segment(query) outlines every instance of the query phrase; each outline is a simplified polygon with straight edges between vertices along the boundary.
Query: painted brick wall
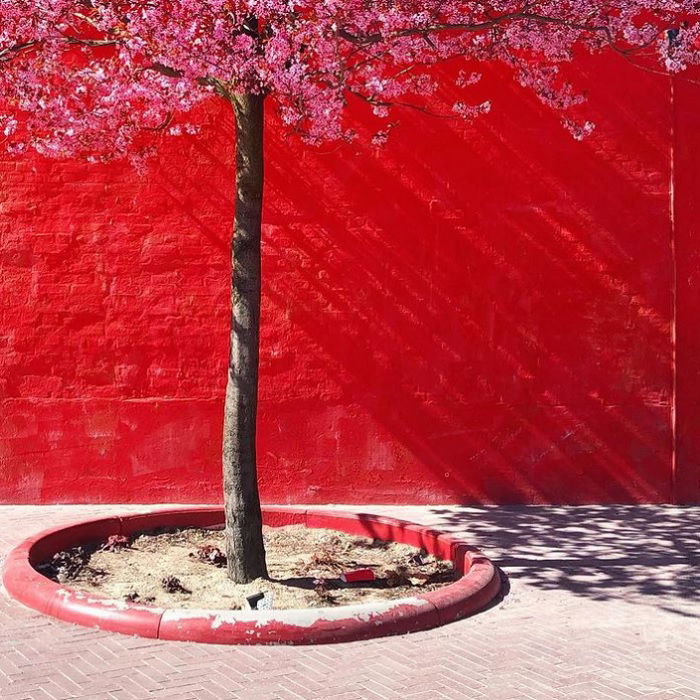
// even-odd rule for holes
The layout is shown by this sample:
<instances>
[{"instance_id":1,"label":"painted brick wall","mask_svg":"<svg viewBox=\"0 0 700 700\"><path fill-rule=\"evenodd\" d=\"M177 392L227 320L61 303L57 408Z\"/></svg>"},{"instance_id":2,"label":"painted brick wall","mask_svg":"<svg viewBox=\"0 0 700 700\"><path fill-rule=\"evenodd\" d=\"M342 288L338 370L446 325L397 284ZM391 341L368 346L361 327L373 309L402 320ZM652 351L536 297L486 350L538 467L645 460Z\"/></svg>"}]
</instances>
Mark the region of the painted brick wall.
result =
<instances>
[{"instance_id":1,"label":"painted brick wall","mask_svg":"<svg viewBox=\"0 0 700 700\"><path fill-rule=\"evenodd\" d=\"M700 492L691 460L674 459L674 353L676 269L673 256L672 179L674 144L682 144L689 173L698 131L685 117L680 129L669 80L637 71L620 60L594 59L578 68L578 79L587 86L597 133L584 143L573 142L543 106L496 72L479 88L494 99L494 113L472 127L406 112L384 151L362 145L307 148L269 123L264 256L264 314L259 449L263 498L280 502L589 502L697 500ZM232 215L232 132L229 113L214 103L202 112L203 133L199 138L166 140L144 178L125 165L96 166L40 160L0 161L0 502L187 502L219 500L219 452L227 334L228 241ZM686 213L686 245L694 216L682 203L698 195L689 174L675 202ZM699 102L697 88L684 85L684 114ZM698 301L688 298L689 319Z\"/></svg>"}]
</instances>

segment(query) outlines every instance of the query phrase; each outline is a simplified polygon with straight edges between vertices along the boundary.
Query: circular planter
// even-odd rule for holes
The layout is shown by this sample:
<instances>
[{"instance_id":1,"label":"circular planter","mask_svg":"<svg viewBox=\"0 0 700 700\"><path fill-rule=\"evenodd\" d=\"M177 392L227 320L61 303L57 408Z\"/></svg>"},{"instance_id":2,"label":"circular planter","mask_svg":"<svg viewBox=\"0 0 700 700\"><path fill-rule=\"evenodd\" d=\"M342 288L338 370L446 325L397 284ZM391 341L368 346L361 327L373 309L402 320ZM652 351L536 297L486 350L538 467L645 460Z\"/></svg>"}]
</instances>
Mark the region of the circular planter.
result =
<instances>
[{"instance_id":1,"label":"circular planter","mask_svg":"<svg viewBox=\"0 0 700 700\"><path fill-rule=\"evenodd\" d=\"M313 528L324 528L421 547L437 557L452 561L460 576L458 580L437 590L401 599L329 608L252 611L168 609L109 599L74 590L50 580L32 567L59 551L83 544L102 541L112 535L128 535L160 527L222 527L224 518L222 509L210 507L157 511L141 514L88 521L44 531L26 540L9 554L3 572L3 584L10 595L31 608L65 621L126 634L160 639L223 644L302 644L340 642L417 631L445 624L479 611L490 603L500 590L500 578L493 564L476 549L450 535L398 519L360 513L298 509L280 506L263 506L263 521L270 526L301 524Z\"/></svg>"}]
</instances>

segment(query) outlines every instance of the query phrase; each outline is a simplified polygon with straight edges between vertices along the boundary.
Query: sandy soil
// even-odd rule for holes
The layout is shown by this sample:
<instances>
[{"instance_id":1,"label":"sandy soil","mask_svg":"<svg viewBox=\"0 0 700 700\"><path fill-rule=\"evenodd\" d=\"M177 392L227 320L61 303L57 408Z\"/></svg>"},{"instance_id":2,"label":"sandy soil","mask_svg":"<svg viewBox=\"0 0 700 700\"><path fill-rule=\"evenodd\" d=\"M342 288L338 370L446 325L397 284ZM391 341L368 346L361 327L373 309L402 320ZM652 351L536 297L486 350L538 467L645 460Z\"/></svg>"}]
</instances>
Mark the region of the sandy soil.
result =
<instances>
[{"instance_id":1,"label":"sandy soil","mask_svg":"<svg viewBox=\"0 0 700 700\"><path fill-rule=\"evenodd\" d=\"M228 579L222 553L225 549L223 533L219 531L191 529L144 533L129 542L121 542L110 548L93 551L71 550L38 567L44 573L77 589L111 598L167 607L233 609L246 609L246 596L259 592L273 595L273 608L308 608L352 604L405 597L435 589L455 579L452 563L437 560L410 546L373 540L329 530L309 529L299 525L278 528L264 527L264 534L270 580L261 579L245 585L237 585ZM345 584L340 579L340 573L370 567L377 578L372 582Z\"/></svg>"}]
</instances>

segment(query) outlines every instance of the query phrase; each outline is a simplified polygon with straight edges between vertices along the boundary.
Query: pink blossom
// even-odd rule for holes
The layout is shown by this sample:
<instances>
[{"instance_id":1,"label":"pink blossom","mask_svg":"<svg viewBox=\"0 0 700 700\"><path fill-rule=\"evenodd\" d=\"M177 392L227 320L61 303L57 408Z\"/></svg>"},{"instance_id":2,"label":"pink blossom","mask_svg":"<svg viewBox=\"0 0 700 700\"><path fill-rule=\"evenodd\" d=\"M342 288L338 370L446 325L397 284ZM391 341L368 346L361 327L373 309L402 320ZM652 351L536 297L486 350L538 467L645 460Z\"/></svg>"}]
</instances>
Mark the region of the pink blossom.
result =
<instances>
[{"instance_id":1,"label":"pink blossom","mask_svg":"<svg viewBox=\"0 0 700 700\"><path fill-rule=\"evenodd\" d=\"M562 113L562 122L578 139L591 132L593 125L574 114L584 97L564 79L559 66L573 60L575 51L617 51L634 61L656 63L656 70L677 71L700 61L700 18L696 0L619 0L603 3L592 0L469 1L451 0L159 0L150 3L106 0L0 0L0 114L0 142L17 154L30 148L51 157L81 156L99 161L128 156L140 161L148 154L149 133L177 134L197 132L188 115L197 102L238 92L262 93L272 97L284 124L312 142L352 138L344 122L345 107L352 99L368 102L380 119L391 120L391 110L427 98L436 88L431 66L448 58L465 64L457 83L462 94L453 106L455 114L470 120L489 110L491 103L470 98L470 90L480 77L473 67L482 62L504 63L518 82L533 91L545 104Z\"/></svg>"}]
</instances>

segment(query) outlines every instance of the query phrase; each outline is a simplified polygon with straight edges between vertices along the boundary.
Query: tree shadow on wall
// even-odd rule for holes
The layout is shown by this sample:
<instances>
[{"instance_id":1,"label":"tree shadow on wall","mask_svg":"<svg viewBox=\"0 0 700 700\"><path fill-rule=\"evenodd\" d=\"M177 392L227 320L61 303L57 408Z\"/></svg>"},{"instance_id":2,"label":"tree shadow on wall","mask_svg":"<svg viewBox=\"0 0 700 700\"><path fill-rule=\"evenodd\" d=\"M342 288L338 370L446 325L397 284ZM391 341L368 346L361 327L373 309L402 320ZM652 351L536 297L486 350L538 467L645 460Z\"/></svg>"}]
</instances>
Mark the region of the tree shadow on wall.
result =
<instances>
[{"instance_id":1,"label":"tree shadow on wall","mask_svg":"<svg viewBox=\"0 0 700 700\"><path fill-rule=\"evenodd\" d=\"M271 274L266 290L270 303L287 310L297 328L302 328L314 351L328 361L343 404L360 404L463 502L576 501L575 485L579 483L583 500L652 500L669 497L670 439L666 396L671 367L667 267L658 261L667 239L666 161L659 156L665 125L645 124L646 145L631 144L624 135L631 124L606 124L620 140L610 145L572 143L551 120L539 135L550 138L550 152L542 152L540 137L512 123L516 112L524 123L538 123L541 112L510 93L499 122L486 122L470 133L440 120L408 121L391 149L376 157L369 148L358 157L344 149L324 158L281 158L271 163L268 248ZM642 161L626 172L621 159L627 149ZM639 226L649 233L648 250L639 245ZM285 146L272 135L272 147L283 154ZM289 218L288 201L297 218ZM411 142L420 133L421 145Z\"/></svg>"},{"instance_id":2,"label":"tree shadow on wall","mask_svg":"<svg viewBox=\"0 0 700 700\"><path fill-rule=\"evenodd\" d=\"M512 579L545 591L564 590L585 598L598 601L622 599L630 603L648 605L683 616L700 618L700 557L698 553L700 525L700 508L681 508L658 506L582 506L572 507L500 506L496 507L480 507L430 508L430 523L445 531L458 533L479 548Z\"/></svg>"},{"instance_id":3,"label":"tree shadow on wall","mask_svg":"<svg viewBox=\"0 0 700 700\"><path fill-rule=\"evenodd\" d=\"M329 148L326 154L297 146L270 129L264 244L264 307L260 410L274 414L277 432L264 435L269 451L283 454L291 441L319 441L314 432L290 434L287 425L300 429L289 417L303 411L309 422L337 407L369 416L383 433L368 435L368 443L389 439L406 451L390 464L391 474L379 473L346 435L358 427L334 425L319 455L305 462L305 479L338 479L335 491L320 483L314 497L337 501L352 477L355 500L372 500L378 488L385 499L401 498L404 490L420 500L474 502L648 501L669 499L671 441L668 396L671 384L670 268L668 256L667 125L662 108L643 124L613 96L624 93L612 80L602 93L601 131L615 136L581 145L560 132L556 120L513 89L502 90L499 116L473 130L456 128L451 121L407 118L393 145L379 155L366 147ZM197 192L230 223L230 196L180 173L165 188L189 193L180 205L193 222ZM223 255L227 252L229 231L199 221L203 236ZM431 474L422 493L416 480L404 482L400 466L408 461ZM216 171L228 167L215 146L200 141L198 147ZM644 79L637 81L640 103L662 102ZM287 478L299 478L298 465L292 465ZM314 452L303 443L298 453ZM429 493L440 482L440 495Z\"/></svg>"}]
</instances>

